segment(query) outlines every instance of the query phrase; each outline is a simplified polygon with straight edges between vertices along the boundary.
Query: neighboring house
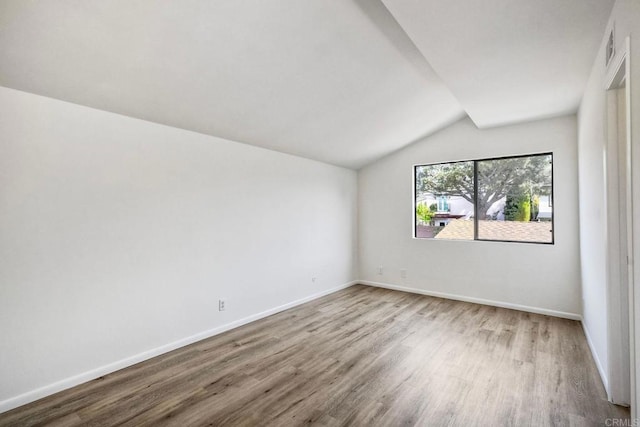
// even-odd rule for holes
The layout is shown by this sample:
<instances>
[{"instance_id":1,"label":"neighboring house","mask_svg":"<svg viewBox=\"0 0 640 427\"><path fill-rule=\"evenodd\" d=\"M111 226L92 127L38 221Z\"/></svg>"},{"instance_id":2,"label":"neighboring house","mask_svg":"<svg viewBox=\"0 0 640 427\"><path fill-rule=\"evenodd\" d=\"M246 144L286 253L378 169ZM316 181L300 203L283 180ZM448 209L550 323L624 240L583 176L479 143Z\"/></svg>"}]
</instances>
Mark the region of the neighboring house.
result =
<instances>
[{"instance_id":1,"label":"neighboring house","mask_svg":"<svg viewBox=\"0 0 640 427\"><path fill-rule=\"evenodd\" d=\"M543 220L552 220L552 204L550 196L539 196L539 206L538 219Z\"/></svg>"},{"instance_id":2,"label":"neighboring house","mask_svg":"<svg viewBox=\"0 0 640 427\"><path fill-rule=\"evenodd\" d=\"M462 240L473 240L473 227L474 205L460 196L448 196L428 194L418 196L417 203L429 207L436 205L436 210L429 224L420 223L416 224L416 238L430 238ZM480 220L479 238L490 240L506 240L521 241L550 242L552 238L551 231L552 208L549 196L539 196L539 206L538 221L527 222L505 221L504 209L506 202L506 197L502 197L491 205L487 212L487 220Z\"/></svg>"},{"instance_id":3,"label":"neighboring house","mask_svg":"<svg viewBox=\"0 0 640 427\"><path fill-rule=\"evenodd\" d=\"M460 218L473 216L473 204L462 197L458 196L450 196L427 194L423 194L418 197L417 204L422 204L429 207L435 204L437 207L435 214L432 218L431 225L442 227L446 226L451 220Z\"/></svg>"},{"instance_id":4,"label":"neighboring house","mask_svg":"<svg viewBox=\"0 0 640 427\"><path fill-rule=\"evenodd\" d=\"M449 196L428 194L418 195L417 204L422 204L429 207L435 204L437 208L430 225L435 226L446 226L452 219L467 218L474 217L474 205L462 197L458 196ZM506 197L502 197L491 205L487 212L487 217L499 221L505 221L504 210L506 202ZM538 219L543 220L552 220L552 206L550 196L539 196L539 208Z\"/></svg>"}]
</instances>

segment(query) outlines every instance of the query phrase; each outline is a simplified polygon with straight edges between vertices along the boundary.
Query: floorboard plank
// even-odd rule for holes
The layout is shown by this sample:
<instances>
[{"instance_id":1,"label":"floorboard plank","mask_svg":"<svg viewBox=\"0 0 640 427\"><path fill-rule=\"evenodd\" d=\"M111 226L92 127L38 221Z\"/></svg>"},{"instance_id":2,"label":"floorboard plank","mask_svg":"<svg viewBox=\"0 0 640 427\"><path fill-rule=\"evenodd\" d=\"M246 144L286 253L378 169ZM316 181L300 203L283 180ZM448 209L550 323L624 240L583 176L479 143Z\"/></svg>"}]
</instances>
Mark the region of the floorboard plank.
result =
<instances>
[{"instance_id":1,"label":"floorboard plank","mask_svg":"<svg viewBox=\"0 0 640 427\"><path fill-rule=\"evenodd\" d=\"M0 426L65 425L125 426L272 425L313 425L324 426L357 425L602 425L607 418L628 418L629 410L608 403L579 322L505 309L358 285L211 338L195 343L0 415Z\"/></svg>"}]
</instances>

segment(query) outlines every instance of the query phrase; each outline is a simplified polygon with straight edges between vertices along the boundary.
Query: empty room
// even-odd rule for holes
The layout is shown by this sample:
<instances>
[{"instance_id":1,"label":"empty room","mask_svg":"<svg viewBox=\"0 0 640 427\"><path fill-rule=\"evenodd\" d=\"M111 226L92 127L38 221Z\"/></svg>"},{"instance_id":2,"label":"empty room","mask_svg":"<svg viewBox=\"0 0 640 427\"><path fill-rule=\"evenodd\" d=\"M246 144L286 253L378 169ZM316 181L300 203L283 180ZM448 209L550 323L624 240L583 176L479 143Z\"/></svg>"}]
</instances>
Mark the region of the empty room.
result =
<instances>
[{"instance_id":1,"label":"empty room","mask_svg":"<svg viewBox=\"0 0 640 427\"><path fill-rule=\"evenodd\" d=\"M0 0L0 426L592 426L640 426L640 267L634 267L640 243L640 0Z\"/></svg>"}]
</instances>

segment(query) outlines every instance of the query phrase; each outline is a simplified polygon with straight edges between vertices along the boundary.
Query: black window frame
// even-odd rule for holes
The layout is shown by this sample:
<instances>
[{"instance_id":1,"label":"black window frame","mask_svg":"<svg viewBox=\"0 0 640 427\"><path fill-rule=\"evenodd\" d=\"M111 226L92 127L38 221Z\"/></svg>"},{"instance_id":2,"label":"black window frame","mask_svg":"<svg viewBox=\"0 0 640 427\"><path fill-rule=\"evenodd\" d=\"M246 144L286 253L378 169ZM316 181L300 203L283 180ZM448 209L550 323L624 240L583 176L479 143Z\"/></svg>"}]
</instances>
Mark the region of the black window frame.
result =
<instances>
[{"instance_id":1,"label":"black window frame","mask_svg":"<svg viewBox=\"0 0 640 427\"><path fill-rule=\"evenodd\" d=\"M413 238L421 240L437 240L432 238L418 237L418 223L416 215L416 210L418 194L416 180L418 168L422 167L449 164L473 162L474 206L474 213L473 217L474 225L474 238L462 240L445 239L449 241L456 241L467 242L472 241L531 244L546 245L555 245L555 226L554 185L554 152L540 152L538 153L522 154L505 156L484 158L420 164L413 165L413 191L414 195L413 199L413 224L414 222ZM551 160L551 173L550 196L549 203L552 208L551 213L551 242L545 242L510 240L484 239L478 237L477 195L478 189L477 181L478 175L478 162L531 157L537 156L550 156Z\"/></svg>"}]
</instances>

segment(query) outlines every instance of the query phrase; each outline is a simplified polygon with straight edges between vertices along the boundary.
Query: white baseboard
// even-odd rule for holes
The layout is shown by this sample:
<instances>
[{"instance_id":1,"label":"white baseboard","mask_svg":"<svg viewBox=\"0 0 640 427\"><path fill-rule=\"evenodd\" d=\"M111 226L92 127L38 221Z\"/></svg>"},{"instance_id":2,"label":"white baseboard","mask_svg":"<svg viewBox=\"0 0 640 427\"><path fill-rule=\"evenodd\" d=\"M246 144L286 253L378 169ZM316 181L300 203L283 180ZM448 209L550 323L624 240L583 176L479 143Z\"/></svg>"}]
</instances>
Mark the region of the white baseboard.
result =
<instances>
[{"instance_id":1,"label":"white baseboard","mask_svg":"<svg viewBox=\"0 0 640 427\"><path fill-rule=\"evenodd\" d=\"M511 303L484 299L459 295L408 287L385 283L362 280L357 283L359 283L371 286L431 296L479 304L511 309L545 315L575 320L582 320L582 316L579 314L559 311Z\"/></svg>"},{"instance_id":2,"label":"white baseboard","mask_svg":"<svg viewBox=\"0 0 640 427\"><path fill-rule=\"evenodd\" d=\"M581 322L586 338L587 342L599 373L604 387L609 401L611 398L608 381L608 377L599 358L592 340L588 330L584 322Z\"/></svg>"},{"instance_id":3,"label":"white baseboard","mask_svg":"<svg viewBox=\"0 0 640 427\"><path fill-rule=\"evenodd\" d=\"M167 344L132 356L48 385L5 400L0 402L0 413L2 413L45 397L92 380L168 352L219 334L280 312L360 283L359 281L352 281L341 285L285 304L220 326Z\"/></svg>"}]
</instances>

